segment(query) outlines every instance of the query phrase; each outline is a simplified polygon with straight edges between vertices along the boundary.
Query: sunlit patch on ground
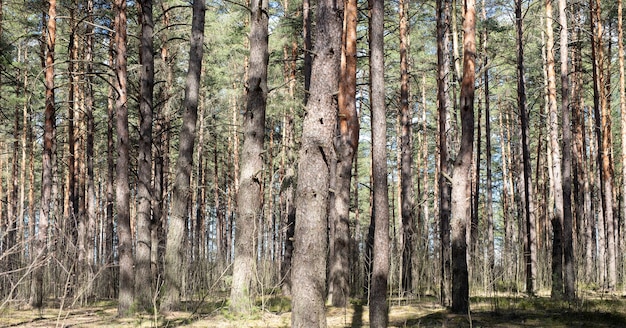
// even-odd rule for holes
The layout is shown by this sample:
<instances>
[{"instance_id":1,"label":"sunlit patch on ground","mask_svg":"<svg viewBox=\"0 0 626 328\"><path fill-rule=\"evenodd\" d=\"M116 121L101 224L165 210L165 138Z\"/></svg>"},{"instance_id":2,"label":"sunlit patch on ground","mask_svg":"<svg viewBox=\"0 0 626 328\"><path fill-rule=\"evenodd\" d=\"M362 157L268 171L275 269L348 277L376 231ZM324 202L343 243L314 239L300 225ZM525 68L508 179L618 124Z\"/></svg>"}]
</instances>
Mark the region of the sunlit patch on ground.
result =
<instances>
[{"instance_id":1,"label":"sunlit patch on ground","mask_svg":"<svg viewBox=\"0 0 626 328\"><path fill-rule=\"evenodd\" d=\"M536 327L626 327L626 299L617 297L586 298L572 304L564 302L556 302L546 297L476 297L472 299L472 312L468 315L452 314L438 304L435 299L412 300L390 299L389 327L494 327L501 328ZM112 302L102 302L91 306L68 309L49 308L42 311L6 307L0 311L0 327L184 327L251 328L270 327L274 328L290 327L291 317L288 298L275 296L258 303L266 307L246 317L236 317L228 312L227 302L220 300L198 304L189 303L186 311L171 312L163 315L139 314L126 318L118 318L116 304ZM327 307L327 322L329 328L350 327L369 327L368 308L367 303L362 301L354 301L346 308Z\"/></svg>"}]
</instances>

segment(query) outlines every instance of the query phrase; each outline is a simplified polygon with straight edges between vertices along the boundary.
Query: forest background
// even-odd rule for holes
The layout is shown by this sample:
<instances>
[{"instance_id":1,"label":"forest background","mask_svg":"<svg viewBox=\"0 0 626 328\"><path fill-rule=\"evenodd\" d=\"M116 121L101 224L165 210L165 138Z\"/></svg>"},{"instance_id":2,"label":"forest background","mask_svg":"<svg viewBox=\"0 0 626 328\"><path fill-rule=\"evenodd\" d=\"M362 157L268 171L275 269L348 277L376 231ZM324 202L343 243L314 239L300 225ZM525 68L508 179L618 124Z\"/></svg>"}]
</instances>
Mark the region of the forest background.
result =
<instances>
[{"instance_id":1,"label":"forest background","mask_svg":"<svg viewBox=\"0 0 626 328\"><path fill-rule=\"evenodd\" d=\"M360 299L367 301L372 326L388 325L390 299L412 300L431 297L455 313L468 313L471 296L550 295L553 300L575 303L591 295L619 295L625 291L626 209L626 105L621 1L480 1L345 1L193 1L106 2L89 0L0 1L0 134L0 309L81 307L113 299L121 317L137 313L165 314L218 299L229 313L245 316L265 308L268 297L291 296L292 326L325 326L326 303L343 308Z\"/></svg>"}]
</instances>

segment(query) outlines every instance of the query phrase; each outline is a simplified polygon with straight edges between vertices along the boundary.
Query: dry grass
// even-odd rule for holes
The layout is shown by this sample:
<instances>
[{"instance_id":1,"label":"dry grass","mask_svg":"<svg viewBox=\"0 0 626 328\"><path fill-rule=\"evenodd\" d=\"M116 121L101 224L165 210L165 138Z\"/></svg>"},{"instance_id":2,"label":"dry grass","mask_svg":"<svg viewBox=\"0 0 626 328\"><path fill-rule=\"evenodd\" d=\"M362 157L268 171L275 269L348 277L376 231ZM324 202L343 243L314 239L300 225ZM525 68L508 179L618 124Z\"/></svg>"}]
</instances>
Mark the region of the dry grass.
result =
<instances>
[{"instance_id":1,"label":"dry grass","mask_svg":"<svg viewBox=\"0 0 626 328\"><path fill-rule=\"evenodd\" d=\"M472 299L472 312L469 316L452 314L437 304L435 299L411 300L391 300L389 327L587 327L626 327L626 299L618 297L586 298L574 304L555 302L545 297L530 298L522 297L500 297L494 298L483 297ZM156 317L147 314L124 318L117 318L116 304L112 302L101 302L92 306L63 310L51 308L41 311L29 309L7 308L0 310L0 327L216 327L220 328L275 327L290 327L289 299L281 297L270 297L258 305L266 308L248 317L235 317L227 311L227 303L221 299L199 304L187 304L190 311L170 313ZM329 307L327 311L328 327L369 327L368 307L360 302L356 301L346 308Z\"/></svg>"}]
</instances>

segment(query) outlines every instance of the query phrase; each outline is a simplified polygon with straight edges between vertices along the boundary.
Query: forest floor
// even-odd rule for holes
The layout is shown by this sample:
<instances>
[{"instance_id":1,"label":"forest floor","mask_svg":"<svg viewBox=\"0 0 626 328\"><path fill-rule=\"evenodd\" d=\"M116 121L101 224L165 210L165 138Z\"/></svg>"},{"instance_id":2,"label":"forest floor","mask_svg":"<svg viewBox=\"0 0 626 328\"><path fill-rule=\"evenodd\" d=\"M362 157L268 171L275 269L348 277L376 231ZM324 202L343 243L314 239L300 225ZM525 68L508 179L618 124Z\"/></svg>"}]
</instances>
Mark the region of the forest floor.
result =
<instances>
[{"instance_id":1,"label":"forest floor","mask_svg":"<svg viewBox=\"0 0 626 328\"><path fill-rule=\"evenodd\" d=\"M435 298L423 298L419 300L390 299L390 327L626 327L626 297L595 296L583 296L574 304L551 301L548 297L539 297L529 298L524 296L472 297L472 310L470 315L454 315L439 305ZM229 313L226 300L205 301L201 303L188 303L189 311L170 313L164 316L136 315L126 318L117 318L116 302L111 301L102 301L90 306L67 309L48 308L41 311L6 307L0 310L0 327L216 327L220 328L233 327L239 328L254 327L290 327L290 300L283 297L268 297L259 306L263 309L248 317L235 317ZM369 327L368 307L359 301L353 301L351 305L345 308L328 307L327 312L328 327Z\"/></svg>"}]
</instances>

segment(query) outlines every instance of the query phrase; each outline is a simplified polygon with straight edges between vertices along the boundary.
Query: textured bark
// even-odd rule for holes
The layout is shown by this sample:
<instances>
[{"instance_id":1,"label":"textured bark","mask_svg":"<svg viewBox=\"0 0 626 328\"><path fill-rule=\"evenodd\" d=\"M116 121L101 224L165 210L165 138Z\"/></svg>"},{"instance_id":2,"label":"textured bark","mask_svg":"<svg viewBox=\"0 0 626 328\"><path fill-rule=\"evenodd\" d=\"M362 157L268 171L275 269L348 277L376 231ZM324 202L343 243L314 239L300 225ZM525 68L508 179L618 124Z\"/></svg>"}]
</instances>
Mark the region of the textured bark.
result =
<instances>
[{"instance_id":1,"label":"textured bark","mask_svg":"<svg viewBox=\"0 0 626 328\"><path fill-rule=\"evenodd\" d=\"M607 172L611 164L606 162L610 159L610 149L604 148L610 142L610 117L607 110L605 88L606 79L603 68L604 62L604 49L602 37L603 33L600 4L600 0L590 0L591 20L590 18L591 30L592 58L594 102L594 130L596 136L597 148L596 161L599 174L599 179L602 209L602 215L598 216L597 229L598 256L597 260L598 266L598 276L599 282L603 288L612 289L614 286L611 282L608 272L611 265L611 255L609 251L609 238L607 238L610 223L613 219L612 192L611 186L612 180L611 172ZM605 124L609 123L609 136L605 133L607 130Z\"/></svg>"},{"instance_id":2,"label":"textured bark","mask_svg":"<svg viewBox=\"0 0 626 328\"><path fill-rule=\"evenodd\" d=\"M84 114L86 122L85 158L86 164L86 195L87 237L85 244L87 251L86 257L87 263L85 277L87 285L86 284L85 298L88 300L93 298L94 294L93 286L95 271L96 273L95 263L96 257L102 254L97 253L95 241L97 228L97 204L94 167L94 143L95 123L93 110L94 108L94 93L92 85L93 63L93 46L94 38L93 34L92 17L94 4L92 0L87 0L87 10L89 18L86 28L85 67L84 81L85 81L84 91L85 97L84 103L85 107Z\"/></svg>"},{"instance_id":3,"label":"textured bark","mask_svg":"<svg viewBox=\"0 0 626 328\"><path fill-rule=\"evenodd\" d=\"M189 217L189 198L191 194L190 183L191 171L193 167L193 154L196 131L196 127L203 49L205 17L205 6L204 1L195 0L193 4L192 25L189 56L189 64L185 84L185 91L183 121L179 137L179 151L172 194L172 205L166 245L164 269L165 274L162 299L160 307L162 311L169 311L179 309L183 287L183 276L180 271L183 266L185 253L184 244L186 223Z\"/></svg>"},{"instance_id":4,"label":"textured bark","mask_svg":"<svg viewBox=\"0 0 626 328\"><path fill-rule=\"evenodd\" d=\"M546 87L548 106L549 145L552 162L552 179L551 183L554 195L554 216L550 218L552 225L553 234L552 251L552 272L551 277L552 284L551 297L555 299L559 299L563 298L563 248L562 241L563 233L562 229L563 219L563 185L561 165L561 153L559 139L559 130L556 93L556 82L554 44L554 36L552 24L553 19L552 8L552 0L546 0L545 4L546 18L546 57L547 89Z\"/></svg>"},{"instance_id":5,"label":"textured bark","mask_svg":"<svg viewBox=\"0 0 626 328\"><path fill-rule=\"evenodd\" d=\"M528 119L528 115L526 107L526 93L525 88L523 42L523 31L522 0L516 0L515 5L516 29L517 59L517 102L521 124L523 168L524 216L525 231L526 233L524 244L524 255L526 271L526 293L533 296L535 292L536 266L536 246L535 225L532 219L531 206L532 201L531 196L531 167L528 134L529 128Z\"/></svg>"},{"instance_id":6,"label":"textured bark","mask_svg":"<svg viewBox=\"0 0 626 328\"><path fill-rule=\"evenodd\" d=\"M118 158L116 162L116 180L115 195L116 199L119 269L118 316L129 316L134 299L134 265L130 219L129 165L130 158L129 151L129 134L127 97L127 27L126 0L116 0L115 5L116 12L115 25L115 44L116 48L115 69L117 80L115 86L117 95L115 103Z\"/></svg>"},{"instance_id":7,"label":"textured bark","mask_svg":"<svg viewBox=\"0 0 626 328\"><path fill-rule=\"evenodd\" d=\"M624 36L623 31L623 0L617 0L617 16L618 22L617 26L618 34L618 51L619 73L619 91L621 123L621 128L622 156L621 160L622 164L622 196L621 205L622 223L626 217L626 137L626 80L624 64L624 47L623 40ZM622 230L620 230L620 250L622 253L622 262L624 259L624 252L626 251L624 248L624 233L623 229L624 225L622 225ZM626 285L623 280L622 284L624 289L626 289ZM626 265L623 262L622 266Z\"/></svg>"},{"instance_id":8,"label":"textured bark","mask_svg":"<svg viewBox=\"0 0 626 328\"><path fill-rule=\"evenodd\" d=\"M386 327L388 323L387 289L389 270L389 208L387 174L386 134L385 95L384 80L384 0L370 0L370 66L372 126L372 184L373 188L372 222L375 222L373 243L372 274L369 303L370 307L369 315L371 327Z\"/></svg>"},{"instance_id":9,"label":"textured bark","mask_svg":"<svg viewBox=\"0 0 626 328\"><path fill-rule=\"evenodd\" d=\"M47 255L47 250L48 228L53 201L51 193L54 172L53 163L53 152L55 148L55 133L56 125L54 81L54 59L56 39L56 0L50 0L49 3L47 27L47 33L45 33L46 46L44 67L45 73L45 101L42 164L41 203L39 217L38 230L34 248L36 255L32 261L35 268L31 285L30 305L35 308L42 308L44 298L45 298L43 285L45 264Z\"/></svg>"},{"instance_id":10,"label":"textured bark","mask_svg":"<svg viewBox=\"0 0 626 328\"><path fill-rule=\"evenodd\" d=\"M4 245L6 236L8 223L5 217L4 212L4 202L0 202L0 240ZM4 188L3 183L4 177L0 176L0 199L4 199ZM1 287L3 288L3 291L10 288L8 281L2 281ZM9 264L2 261L0 268L3 272L8 270L7 265ZM0 158L0 171L4 166L4 158ZM0 142L0 148L4 151L4 144ZM3 292L2 297L8 296L8 292ZM34 286L35 282L34 275L33 276L33 282L31 282L31 286ZM2 252L2 256L4 256L5 250L3 246ZM31 292L31 298L33 293ZM35 247L37 245L32 245ZM32 297L31 302L32 304Z\"/></svg>"},{"instance_id":11,"label":"textured bark","mask_svg":"<svg viewBox=\"0 0 626 328\"><path fill-rule=\"evenodd\" d=\"M107 277L108 282L105 295L109 297L114 297L115 293L114 280L114 269L112 265L114 260L113 239L114 195L114 176L115 164L114 155L115 151L114 138L114 122L115 118L114 93L115 86L114 77L110 75L109 80L109 85L107 99L107 167L106 190L106 202L105 239L103 256L105 260L105 265L110 266L107 270ZM113 41L110 37L109 60L113 64Z\"/></svg>"},{"instance_id":12,"label":"textured bark","mask_svg":"<svg viewBox=\"0 0 626 328\"><path fill-rule=\"evenodd\" d=\"M167 223L166 217L167 209L169 170L169 154L170 126L169 117L171 109L171 90L173 82L173 71L170 53L170 49L167 44L170 33L168 28L161 32L161 47L160 51L161 63L160 67L165 75L165 80L159 92L159 102L164 104L156 114L156 122L154 135L159 137L155 140L156 146L154 157L154 167L153 194L151 238L151 269L153 277L153 283L158 283L162 282L163 276L165 241L165 234ZM162 24L169 27L169 12L165 7L164 1L160 3L164 13L162 16Z\"/></svg>"},{"instance_id":13,"label":"textured bark","mask_svg":"<svg viewBox=\"0 0 626 328\"><path fill-rule=\"evenodd\" d=\"M19 174L19 198L17 218L18 222L18 236L17 244L22 245L22 250L20 256L21 263L28 263L28 258L27 254L28 246L28 242L25 236L25 204L26 190L27 154L27 136L30 130L29 121L30 110L29 112L28 100L25 99L21 111L22 122L20 140L21 146L20 150L21 154ZM25 95L28 83L28 75L26 70L22 70L22 90ZM0 17L0 39L2 36L1 28L2 22L2 17ZM24 57L27 58L27 51L24 51ZM16 112L16 116L19 117L19 113ZM0 6L0 12L2 9L0 4ZM28 221L30 221L30 215ZM33 236L29 234L28 236Z\"/></svg>"},{"instance_id":14,"label":"textured bark","mask_svg":"<svg viewBox=\"0 0 626 328\"><path fill-rule=\"evenodd\" d=\"M68 93L67 134L67 145L68 149L67 168L67 182L64 200L64 217L71 219L73 228L77 223L78 235L77 246L79 250L78 257L79 262L83 262L84 258L84 244L85 230L84 221L78 217L78 185L77 180L79 173L76 151L76 143L78 140L78 135L75 131L76 116L78 107L77 94L78 77L76 73L75 64L78 60L78 47L76 21L76 11L73 7L70 12L70 17L69 22L72 28L68 44L68 54L69 58L68 65L68 75L70 83ZM73 237L71 238L76 238L77 231L73 229L67 232ZM71 241L76 243L76 239Z\"/></svg>"},{"instance_id":15,"label":"textured bark","mask_svg":"<svg viewBox=\"0 0 626 328\"><path fill-rule=\"evenodd\" d=\"M591 198L590 183L588 178L587 159L587 145L586 134L584 126L584 99L582 90L583 86L582 57L582 39L583 19L582 21L583 12L581 3L574 5L574 26L576 39L571 41L573 45L572 54L572 61L573 67L572 78L571 97L573 138L574 142L573 152L575 177L574 182L577 229L579 238L578 244L584 259L583 280L588 283L591 282L594 260L595 251L592 251L591 242L591 231L589 228L592 221L591 214Z\"/></svg>"},{"instance_id":16,"label":"textured bark","mask_svg":"<svg viewBox=\"0 0 626 328\"><path fill-rule=\"evenodd\" d=\"M484 74L483 76L485 100L484 98L485 114L485 142L486 164L486 190L485 219L487 227L487 254L486 258L487 276L488 281L487 288L488 291L495 291L495 254L494 231L493 206L492 171L491 167L492 161L491 136L490 100L489 77L489 62L488 43L489 31L485 23L483 30L483 42L484 60L483 64ZM486 3L483 3L482 10L482 19L487 22ZM503 156L502 160L503 166L505 161ZM505 171L503 168L503 176Z\"/></svg>"},{"instance_id":17,"label":"textured bark","mask_svg":"<svg viewBox=\"0 0 626 328\"><path fill-rule=\"evenodd\" d=\"M141 0L141 19L140 56L141 72L140 76L139 123L139 142L137 170L138 179L137 190L137 216L136 239L135 268L135 294L138 310L149 311L152 307L152 281L151 256L152 238L151 234L152 208L152 135L153 113L154 67L153 32L154 24L153 19L152 0Z\"/></svg>"},{"instance_id":18,"label":"textured bark","mask_svg":"<svg viewBox=\"0 0 626 328\"><path fill-rule=\"evenodd\" d=\"M472 270L478 264L473 260L475 255L477 257L478 239L478 234L480 203L481 196L480 193L480 184L481 156L483 151L482 146L482 129L480 128L480 124L482 116L482 112L480 106L480 98L476 101L479 105L477 111L477 117L474 119L478 122L478 126L475 129L476 138L475 149L473 160L474 167L470 174L470 219L468 228L467 243L468 246L467 259L468 264L475 263L474 266L470 265L469 269Z\"/></svg>"},{"instance_id":19,"label":"textured bark","mask_svg":"<svg viewBox=\"0 0 626 328\"><path fill-rule=\"evenodd\" d=\"M605 58L602 38L604 37L602 25L601 4L601 0L596 0L594 7L595 11L597 50L597 60L599 73L598 86L600 90L600 133L598 153L601 158L600 171L600 180L604 218L604 223L606 226L606 266L607 274L605 283L608 290L614 290L617 282L615 235L614 193L613 168L612 122L610 101L611 95L610 82L611 74L610 69L611 57L611 47L610 26L609 24L608 51ZM605 71L605 64L607 68Z\"/></svg>"},{"instance_id":20,"label":"textured bark","mask_svg":"<svg viewBox=\"0 0 626 328\"><path fill-rule=\"evenodd\" d=\"M28 207L27 212L28 218L34 218L35 216L35 149L33 141L34 137L34 132L32 126L31 115L29 115L27 124L28 128L26 143L28 152L28 197ZM35 234L35 220L28 220L28 235L34 237L29 239L28 245L29 249L36 250L37 238L34 238ZM29 257L28 261L32 263L35 257L34 252L29 252ZM32 291L32 284L31 289Z\"/></svg>"},{"instance_id":21,"label":"textured bark","mask_svg":"<svg viewBox=\"0 0 626 328\"><path fill-rule=\"evenodd\" d=\"M265 115L268 89L267 84L268 48L268 17L267 12L268 2L264 0L253 0L251 4L250 53L247 86L247 98L246 109L243 119L243 130L244 138L241 156L241 166L239 186L237 197L238 214L236 219L235 252L233 271L233 280L230 297L230 311L239 314L249 314L254 307L253 297L256 290L255 280L257 235L262 228L256 225L260 220L263 201L262 186L263 180L262 176L264 161L262 154L263 150L265 132Z\"/></svg>"},{"instance_id":22,"label":"textured bark","mask_svg":"<svg viewBox=\"0 0 626 328\"><path fill-rule=\"evenodd\" d=\"M336 94L338 87L341 47L342 19L340 2L326 0L318 1L315 47L314 51L316 55L313 61L311 76L310 94L305 111L298 168L298 182L296 192L296 215L293 258L292 265L292 311L291 324L293 328L308 327L326 327L326 318L324 306L326 283L327 231L327 212L330 178L330 164L334 157L333 139L336 129L336 116L337 103Z\"/></svg>"},{"instance_id":23,"label":"textured bark","mask_svg":"<svg viewBox=\"0 0 626 328\"><path fill-rule=\"evenodd\" d=\"M333 187L334 192L331 196L330 213L329 219L334 231L331 250L332 250L329 276L330 286L329 300L333 306L342 307L346 306L350 294L349 285L349 256L350 230L349 226L350 212L350 186L352 174L353 159L356 153L358 145L359 124L356 106L356 66L357 0L349 0L345 2L338 102L339 107L337 133L334 144L336 154L334 182Z\"/></svg>"},{"instance_id":24,"label":"textured bark","mask_svg":"<svg viewBox=\"0 0 626 328\"><path fill-rule=\"evenodd\" d=\"M451 185L447 178L450 173L448 154L449 142L449 112L450 102L448 90L450 64L448 48L449 48L449 20L450 4L448 0L437 0L437 55L438 67L437 90L438 108L439 166L438 185L439 195L438 199L439 207L439 221L441 272L440 301L443 306L451 306L450 235L450 201Z\"/></svg>"},{"instance_id":25,"label":"textured bark","mask_svg":"<svg viewBox=\"0 0 626 328\"><path fill-rule=\"evenodd\" d=\"M20 255L22 247L18 244L20 238L20 228L23 222L19 220L18 207L19 178L18 171L19 164L18 153L19 149L20 113L20 106L14 104L14 112L12 134L12 144L10 152L11 154L11 160L10 177L8 182L7 207L8 228L5 248L10 249L7 260L8 264L7 271L11 272L19 267L20 263ZM16 86L14 95L19 96L20 91L20 87ZM19 69L16 74L19 78ZM15 292L11 297L17 296Z\"/></svg>"},{"instance_id":26,"label":"textured bark","mask_svg":"<svg viewBox=\"0 0 626 328\"><path fill-rule=\"evenodd\" d=\"M469 287L467 261L467 244L466 240L467 226L470 215L471 202L470 181L473 150L474 128L474 102L476 45L475 44L475 0L465 0L465 12L463 24L464 34L463 79L461 85L461 95L460 99L462 131L460 148L454 166L452 180L451 210L452 274L452 312L466 314L469 310Z\"/></svg>"},{"instance_id":27,"label":"textured bark","mask_svg":"<svg viewBox=\"0 0 626 328\"><path fill-rule=\"evenodd\" d=\"M568 37L566 9L566 0L559 0L559 21L561 26L560 39L561 81L562 111L562 141L563 145L562 170L563 212L563 222L562 226L563 230L563 270L564 292L566 300L574 300L576 286L573 241L573 224L572 203L571 199L572 191L572 138L569 85L568 66Z\"/></svg>"},{"instance_id":28,"label":"textured bark","mask_svg":"<svg viewBox=\"0 0 626 328\"><path fill-rule=\"evenodd\" d=\"M400 27L399 31L400 37L400 96L401 148L401 189L400 196L403 233L402 250L402 292L413 292L413 265L414 249L416 245L417 238L415 226L415 218L413 199L413 156L412 137L411 133L412 129L411 123L412 119L409 102L408 34L407 9L407 1L401 0L399 4Z\"/></svg>"},{"instance_id":29,"label":"textured bark","mask_svg":"<svg viewBox=\"0 0 626 328\"><path fill-rule=\"evenodd\" d=\"M7 227L3 213L4 213L3 208L2 202L0 202L0 243L4 245L0 250L0 257L5 255L4 239ZM2 39L3 31L3 4L4 0L0 0L0 40ZM4 198L3 196L2 177L0 177L0 197ZM0 265L0 269L4 272L8 271L6 267L4 262ZM3 290L7 289L6 281L2 281L0 286ZM4 65L0 63L0 69L4 70ZM0 73L0 88L2 84L2 77ZM4 292L0 295L4 298L7 292ZM40 54L43 58L44 53ZM28 221L33 221L32 219ZM43 33L43 27L42 30Z\"/></svg>"},{"instance_id":30,"label":"textured bark","mask_svg":"<svg viewBox=\"0 0 626 328\"><path fill-rule=\"evenodd\" d=\"M311 53L312 49L312 39L311 35L312 29L312 25L310 0L303 0L302 6L303 29L302 33L304 37L303 43L304 49L303 48L304 64L303 70L304 80L304 104L307 105L310 94L311 83L312 67L313 58Z\"/></svg>"}]
</instances>

